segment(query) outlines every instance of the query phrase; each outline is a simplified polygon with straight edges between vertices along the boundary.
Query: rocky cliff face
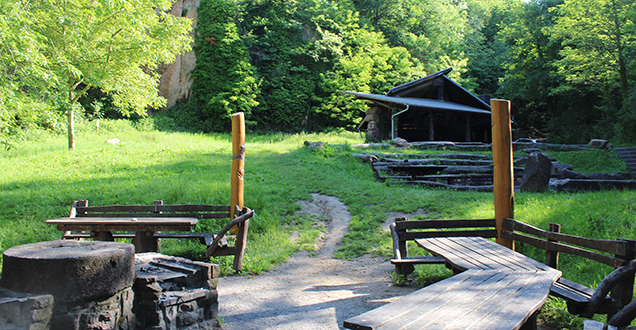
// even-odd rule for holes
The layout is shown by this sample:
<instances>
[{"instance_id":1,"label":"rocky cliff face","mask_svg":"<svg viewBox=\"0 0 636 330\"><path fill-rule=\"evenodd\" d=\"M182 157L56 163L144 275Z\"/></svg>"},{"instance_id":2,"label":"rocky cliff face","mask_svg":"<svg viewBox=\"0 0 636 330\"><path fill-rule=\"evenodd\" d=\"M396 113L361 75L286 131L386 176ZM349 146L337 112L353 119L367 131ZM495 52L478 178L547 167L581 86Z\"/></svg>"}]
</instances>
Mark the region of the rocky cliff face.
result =
<instances>
[{"instance_id":1,"label":"rocky cliff face","mask_svg":"<svg viewBox=\"0 0 636 330\"><path fill-rule=\"evenodd\" d=\"M161 77L159 85L159 91L160 95L166 98L168 107L174 105L177 100L181 98L189 99L191 91L191 86L193 81L192 74L196 61L196 57L193 50L182 55L178 56L174 62L160 67L160 71ZM192 43L194 47L194 32L197 22L197 9L201 0L177 0L174 5L171 12L174 16L191 18L193 20Z\"/></svg>"}]
</instances>

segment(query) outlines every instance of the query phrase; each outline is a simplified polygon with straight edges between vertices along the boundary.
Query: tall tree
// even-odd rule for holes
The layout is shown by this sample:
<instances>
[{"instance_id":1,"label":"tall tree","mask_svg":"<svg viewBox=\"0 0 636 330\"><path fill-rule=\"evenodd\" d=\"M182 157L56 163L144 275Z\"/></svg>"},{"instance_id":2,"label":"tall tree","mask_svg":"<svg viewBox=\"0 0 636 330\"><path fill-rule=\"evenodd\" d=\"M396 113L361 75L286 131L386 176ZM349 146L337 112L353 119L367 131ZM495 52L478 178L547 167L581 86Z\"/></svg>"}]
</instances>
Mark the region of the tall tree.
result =
<instances>
[{"instance_id":1,"label":"tall tree","mask_svg":"<svg viewBox=\"0 0 636 330\"><path fill-rule=\"evenodd\" d=\"M584 89L598 93L603 98L602 117L596 118L606 126L603 133L611 135L614 130L625 133L633 132L633 126L636 116L630 115L628 109L629 87L633 85L636 72L636 64L633 59L636 51L636 11L632 0L566 0L559 8L555 26L550 31L555 39L561 41L563 47L560 53L562 57L556 64L559 74L568 82L561 87L562 90L575 89ZM636 133L631 133L629 139L636 139ZM613 123L619 121L618 126Z\"/></svg>"},{"instance_id":2,"label":"tall tree","mask_svg":"<svg viewBox=\"0 0 636 330\"><path fill-rule=\"evenodd\" d=\"M506 44L508 51L503 64L506 71L498 92L504 97L513 100L516 123L520 129L527 131L531 136L545 131L553 113L564 110L558 107L558 95L554 94L554 90L559 84L559 80L555 79L553 63L557 59L560 46L552 42L545 28L553 24L555 14L552 9L559 4L559 0L538 0L527 2L518 2L507 11L507 15L511 17L509 22L498 34L497 38Z\"/></svg>"},{"instance_id":3,"label":"tall tree","mask_svg":"<svg viewBox=\"0 0 636 330\"><path fill-rule=\"evenodd\" d=\"M75 149L74 126L74 113L79 98L91 88L96 87L112 96L114 105L124 114L145 114L147 107L157 107L165 105L165 99L159 96L157 90L158 75L155 70L159 62L170 62L179 54L189 49L191 20L173 17L169 12L172 2L168 0L102 1L80 0L43 0L27 1L19 0L11 3L21 9L23 31L13 31L19 35L31 36L39 42L33 55L43 60L22 75L35 78L26 78L33 81L41 72L48 73L43 77L50 85L46 92L51 94L52 100L68 114L69 149ZM12 51L17 45L8 45ZM5 0L2 7L10 5ZM2 31L4 39L9 37Z\"/></svg>"}]
</instances>

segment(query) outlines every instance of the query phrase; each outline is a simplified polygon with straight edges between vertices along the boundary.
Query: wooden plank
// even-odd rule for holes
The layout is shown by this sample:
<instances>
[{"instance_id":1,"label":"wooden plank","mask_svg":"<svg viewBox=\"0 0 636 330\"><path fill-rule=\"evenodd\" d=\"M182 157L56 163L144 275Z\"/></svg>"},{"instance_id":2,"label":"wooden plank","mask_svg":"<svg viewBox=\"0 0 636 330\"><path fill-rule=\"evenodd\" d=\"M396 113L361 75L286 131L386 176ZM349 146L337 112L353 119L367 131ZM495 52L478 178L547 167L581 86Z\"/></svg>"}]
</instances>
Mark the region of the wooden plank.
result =
<instances>
[{"instance_id":1,"label":"wooden plank","mask_svg":"<svg viewBox=\"0 0 636 330\"><path fill-rule=\"evenodd\" d=\"M484 252L486 252L493 258L501 260L500 262L513 266L518 270L529 270L534 271L538 270L545 271L558 271L554 269L551 269L547 266L533 259L495 243L491 241L475 238L470 238L474 243L472 244L477 244L478 248Z\"/></svg>"},{"instance_id":2,"label":"wooden plank","mask_svg":"<svg viewBox=\"0 0 636 330\"><path fill-rule=\"evenodd\" d=\"M199 221L195 218L80 218L60 218L56 219L48 220L45 223L57 225L58 230L65 231L95 231L99 232L114 231L190 231L194 225Z\"/></svg>"},{"instance_id":3,"label":"wooden plank","mask_svg":"<svg viewBox=\"0 0 636 330\"><path fill-rule=\"evenodd\" d=\"M465 283L470 286L462 289L457 288L450 291L443 292L431 300L426 304L421 304L419 308L413 309L395 319L382 325L378 330L389 330L398 329L402 330L421 329L434 329L444 325L444 323L453 320L461 319L463 315L483 302L495 296L511 284L518 277L524 274L515 274L511 276L505 272L483 272L494 275L485 279L476 277L472 277ZM461 312L468 307L467 311Z\"/></svg>"},{"instance_id":4,"label":"wooden plank","mask_svg":"<svg viewBox=\"0 0 636 330\"><path fill-rule=\"evenodd\" d=\"M535 227L513 219L507 218L504 221L504 228L516 231L520 231L524 233L539 237L545 238L551 240L571 244L604 252L624 256L628 250L628 246L626 242L622 241L604 240L587 238L547 231Z\"/></svg>"},{"instance_id":5,"label":"wooden plank","mask_svg":"<svg viewBox=\"0 0 636 330\"><path fill-rule=\"evenodd\" d=\"M506 299L492 299L497 304L491 308L492 312L486 315L480 320L462 329L472 329L477 330L488 329L499 330L520 329L535 311L539 310L546 300L552 284L558 277L556 273L537 272L526 282L518 281L518 289ZM524 275L531 275L529 272Z\"/></svg>"},{"instance_id":6,"label":"wooden plank","mask_svg":"<svg viewBox=\"0 0 636 330\"><path fill-rule=\"evenodd\" d=\"M483 260L480 258L473 258L472 253L467 253L462 246L458 245L447 238L433 238L427 239L416 240L416 243L428 251L435 255L446 259L449 264L460 270L464 270L474 268L485 270L494 269L496 265L494 265L487 260Z\"/></svg>"},{"instance_id":7,"label":"wooden plank","mask_svg":"<svg viewBox=\"0 0 636 330\"><path fill-rule=\"evenodd\" d=\"M396 229L417 229L440 228L477 228L486 227L495 228L495 219L469 219L447 220L442 220L434 219L432 220L415 220L395 221Z\"/></svg>"},{"instance_id":8,"label":"wooden plank","mask_svg":"<svg viewBox=\"0 0 636 330\"><path fill-rule=\"evenodd\" d=\"M119 205L97 206L84 207L80 206L77 207L77 213L123 213L130 212L137 213L174 212L221 212L230 213L230 206L200 205L180 204L182 205Z\"/></svg>"},{"instance_id":9,"label":"wooden plank","mask_svg":"<svg viewBox=\"0 0 636 330\"><path fill-rule=\"evenodd\" d=\"M139 218L131 217L124 218L114 217L94 217L88 218L60 218L48 220L45 223L52 224L69 224L73 225L78 224L96 225L109 224L128 224L137 225L141 224L145 225L160 224L164 225L168 224L180 225L185 224L194 225L198 223L198 219L190 217L185 218L155 217L137 217Z\"/></svg>"},{"instance_id":10,"label":"wooden plank","mask_svg":"<svg viewBox=\"0 0 636 330\"><path fill-rule=\"evenodd\" d=\"M391 259L391 263L394 264L441 264L445 263L445 259L440 257L432 256L422 256L420 257L407 257L399 259Z\"/></svg>"},{"instance_id":11,"label":"wooden plank","mask_svg":"<svg viewBox=\"0 0 636 330\"><path fill-rule=\"evenodd\" d=\"M441 281L419 290L411 293L395 301L360 315L344 321L344 327L351 329L365 329L367 330L376 329L386 323L399 318L406 313L412 310L420 308L423 305L436 299L436 297L445 292L460 292L474 286L474 281L484 281L498 274L495 273L488 273L478 270L472 269Z\"/></svg>"},{"instance_id":12,"label":"wooden plank","mask_svg":"<svg viewBox=\"0 0 636 330\"><path fill-rule=\"evenodd\" d=\"M608 256L598 253L554 242L547 241L533 237L504 230L502 233L503 237L511 239L531 245L545 250L549 250L576 255L614 267L619 267L625 264L625 260Z\"/></svg>"},{"instance_id":13,"label":"wooden plank","mask_svg":"<svg viewBox=\"0 0 636 330\"><path fill-rule=\"evenodd\" d=\"M476 240L466 239L456 239L458 244L466 246L471 249L478 252L486 258L490 259L493 263L501 265L500 268L504 269L508 268L517 271L536 271L536 265L525 258L520 257L518 253L487 240L475 239Z\"/></svg>"},{"instance_id":14,"label":"wooden plank","mask_svg":"<svg viewBox=\"0 0 636 330\"><path fill-rule=\"evenodd\" d=\"M572 289L572 288L559 283L555 283L551 289L551 295L571 301L579 303L587 303L592 295L581 294L581 292Z\"/></svg>"},{"instance_id":15,"label":"wooden plank","mask_svg":"<svg viewBox=\"0 0 636 330\"><path fill-rule=\"evenodd\" d=\"M446 315L442 318L438 318L435 322L425 328L430 330L439 329L468 329L472 323L485 317L495 317L499 320L501 320L498 315L492 316L493 310L500 301L507 299L517 293L520 287L528 283L529 274L512 272L506 273L506 277L502 278L498 283L482 291L470 301L459 306ZM519 313L518 317L524 317L525 311L518 309Z\"/></svg>"},{"instance_id":16,"label":"wooden plank","mask_svg":"<svg viewBox=\"0 0 636 330\"><path fill-rule=\"evenodd\" d=\"M125 218L141 217L148 218L186 218L209 219L213 219L230 218L230 213L100 213L80 214L78 213L76 218L80 219L96 217L102 217Z\"/></svg>"},{"instance_id":17,"label":"wooden plank","mask_svg":"<svg viewBox=\"0 0 636 330\"><path fill-rule=\"evenodd\" d=\"M478 244L476 241L466 237L460 237L458 238L449 238L441 242L449 245L449 248L455 250L459 254L461 254L463 258L477 261L491 269L496 269L512 271L519 268L506 262L502 262L502 259L486 250L482 244ZM487 244L494 244L494 243L481 238L477 238L478 241ZM513 251L508 251L507 254L509 254Z\"/></svg>"},{"instance_id":18,"label":"wooden plank","mask_svg":"<svg viewBox=\"0 0 636 330\"><path fill-rule=\"evenodd\" d=\"M452 231L427 231L413 232L399 233L400 239L403 240L411 240L428 238L445 237L477 237L492 238L496 238L497 236L496 230L474 230Z\"/></svg>"}]
</instances>

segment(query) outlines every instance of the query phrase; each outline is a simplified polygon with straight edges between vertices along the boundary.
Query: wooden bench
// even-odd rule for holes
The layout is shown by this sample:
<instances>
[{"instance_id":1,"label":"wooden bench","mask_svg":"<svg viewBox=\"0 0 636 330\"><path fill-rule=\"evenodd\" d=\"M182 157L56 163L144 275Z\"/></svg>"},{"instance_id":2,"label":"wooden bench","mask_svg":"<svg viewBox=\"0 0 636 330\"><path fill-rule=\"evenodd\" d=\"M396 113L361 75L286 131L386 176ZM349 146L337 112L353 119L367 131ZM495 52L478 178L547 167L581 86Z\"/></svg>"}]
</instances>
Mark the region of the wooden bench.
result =
<instances>
[{"instance_id":1,"label":"wooden bench","mask_svg":"<svg viewBox=\"0 0 636 330\"><path fill-rule=\"evenodd\" d=\"M162 201L155 201L153 205L127 205L89 206L87 200L81 200L73 202L69 217L49 220L47 223L56 225L58 230L63 231L63 239L79 239L88 238L111 241L117 238L131 238L137 252L155 252L160 250L160 239L167 238L197 239L203 244L207 246L206 253L207 257L234 255L234 269L240 271L246 243L249 220L255 212L247 208L236 210L233 218L229 206L201 205L164 205ZM191 231L198 221L204 219L229 219L218 233L195 233ZM235 243L232 247L227 240L228 233L232 228L236 228Z\"/></svg>"},{"instance_id":2,"label":"wooden bench","mask_svg":"<svg viewBox=\"0 0 636 330\"><path fill-rule=\"evenodd\" d=\"M504 219L502 237L533 246L546 251L546 265L558 269L558 253L566 253L584 258L588 260L618 268L627 264L636 257L636 241L623 239L615 240L605 240L593 239L564 234L560 234L560 224L550 224L550 231L543 230L513 219ZM582 315L594 294L595 290L561 277L551 289L551 295L566 299L568 310L571 314L591 317L588 310L587 315ZM634 273L622 279L611 291L611 295L603 297L602 302L596 305L594 314L606 314L609 319L624 306L632 301L634 281Z\"/></svg>"},{"instance_id":3,"label":"wooden bench","mask_svg":"<svg viewBox=\"0 0 636 330\"><path fill-rule=\"evenodd\" d=\"M442 264L446 262L443 258L434 256L428 256L418 257L408 256L408 241L412 241L423 238L440 237L476 237L493 238L497 237L497 232L495 228L495 219L442 220L409 220L406 218L395 218L395 223L390 225L393 242L393 257L390 262L395 265L396 274L407 275L414 271L414 265L419 264Z\"/></svg>"},{"instance_id":4,"label":"wooden bench","mask_svg":"<svg viewBox=\"0 0 636 330\"><path fill-rule=\"evenodd\" d=\"M386 305L345 321L344 326L351 329L476 329L497 329L501 330L520 329L535 329L537 313L547 298L553 283L561 276L561 272L546 266L536 261L481 237L432 237L434 238L416 239L417 243L442 258L461 273L419 290Z\"/></svg>"},{"instance_id":5,"label":"wooden bench","mask_svg":"<svg viewBox=\"0 0 636 330\"><path fill-rule=\"evenodd\" d=\"M456 274L474 268L486 270L499 267L481 259L481 251L470 254L453 243L454 237L496 238L495 219L457 220L421 220L409 221L404 218L395 218L395 224L390 225L393 241L393 258L391 262L395 265L397 274L407 275L414 271L414 264L424 264L443 263ZM581 256L590 260L615 267L626 265L636 255L635 242L628 240L618 240L614 241L590 239L571 235L560 234L558 225L551 225L551 231L545 231L512 219L506 219L503 226L502 237L528 244L546 250L546 265L537 262L537 267L558 268L558 253L562 252ZM588 306L596 291L583 285L560 277L549 290L551 295L565 299L571 314L589 317L598 314L608 314L608 319L631 301L633 291L634 275L632 274L621 279L610 295L598 298L592 312ZM434 255L419 257L408 256L407 241L415 241ZM513 252L501 246L501 255L508 255ZM425 312L426 307L419 306L417 312ZM515 264L514 259L501 263L504 264ZM390 315L384 315L384 321L390 319ZM395 308L405 308L396 303Z\"/></svg>"}]
</instances>

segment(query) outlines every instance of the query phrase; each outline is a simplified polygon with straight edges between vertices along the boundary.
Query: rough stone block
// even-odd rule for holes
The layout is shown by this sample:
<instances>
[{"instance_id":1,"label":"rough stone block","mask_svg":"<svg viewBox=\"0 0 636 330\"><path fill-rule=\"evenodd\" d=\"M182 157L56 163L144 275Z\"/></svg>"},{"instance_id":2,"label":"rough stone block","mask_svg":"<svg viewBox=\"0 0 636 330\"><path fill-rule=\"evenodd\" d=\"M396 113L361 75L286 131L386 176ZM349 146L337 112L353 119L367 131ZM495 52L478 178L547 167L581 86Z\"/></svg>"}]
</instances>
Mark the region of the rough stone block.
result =
<instances>
[{"instance_id":1,"label":"rough stone block","mask_svg":"<svg viewBox=\"0 0 636 330\"><path fill-rule=\"evenodd\" d=\"M17 292L36 294L53 294L56 304L67 304L88 301L112 296L123 289L132 285L134 274L134 248L132 244L98 241L92 242L64 241L60 240L17 246L5 251L3 255L2 279L0 277L0 287Z\"/></svg>"}]
</instances>

